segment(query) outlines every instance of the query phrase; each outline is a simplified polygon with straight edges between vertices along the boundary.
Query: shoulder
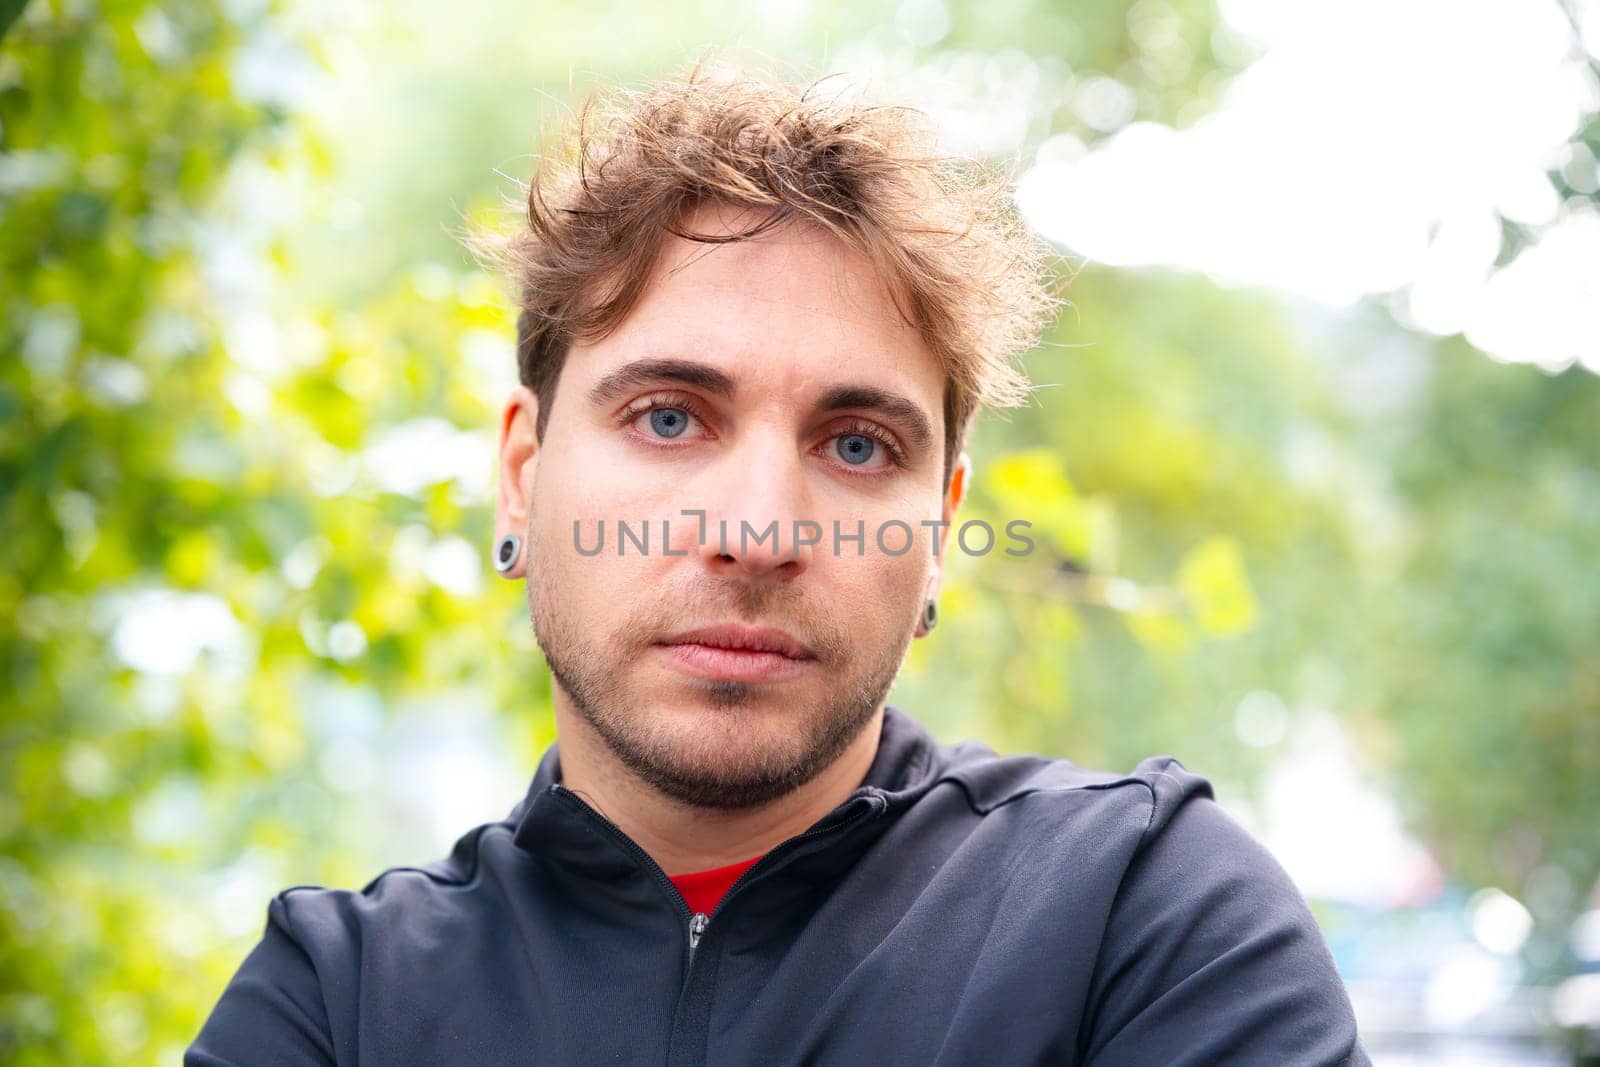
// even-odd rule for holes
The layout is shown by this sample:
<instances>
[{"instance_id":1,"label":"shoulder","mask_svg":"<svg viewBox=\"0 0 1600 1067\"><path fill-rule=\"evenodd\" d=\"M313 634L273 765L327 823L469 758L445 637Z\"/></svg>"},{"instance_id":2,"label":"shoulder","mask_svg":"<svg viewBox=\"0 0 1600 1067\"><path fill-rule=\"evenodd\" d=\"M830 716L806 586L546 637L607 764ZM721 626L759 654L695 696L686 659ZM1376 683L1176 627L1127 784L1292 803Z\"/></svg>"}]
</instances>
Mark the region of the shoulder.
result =
<instances>
[{"instance_id":1,"label":"shoulder","mask_svg":"<svg viewBox=\"0 0 1600 1067\"><path fill-rule=\"evenodd\" d=\"M947 776L961 782L974 809L1025 850L1031 864L1048 868L1050 887L1068 886L1074 916L1089 915L1094 926L1091 971L1079 1051L1085 1062L1362 1064L1368 1062L1357 1038L1353 1012L1324 937L1299 889L1271 853L1218 803L1209 780L1167 755L1147 757L1126 773L1090 770L1063 759L995 756L978 745L955 748Z\"/></svg>"},{"instance_id":2,"label":"shoulder","mask_svg":"<svg viewBox=\"0 0 1600 1067\"><path fill-rule=\"evenodd\" d=\"M942 776L964 788L972 806L980 815L1024 803L1030 809L1052 811L1066 818L1115 816L1119 823L1138 830L1141 837L1161 833L1181 809L1197 800L1214 801L1212 786L1206 778L1187 769L1172 755L1151 756L1139 761L1129 772L1116 772L1083 767L1067 759L1032 755L998 756L986 747L969 741L947 750L948 767Z\"/></svg>"},{"instance_id":3,"label":"shoulder","mask_svg":"<svg viewBox=\"0 0 1600 1067\"><path fill-rule=\"evenodd\" d=\"M357 966L360 953L375 946L393 952L410 940L429 945L455 927L471 923L492 901L502 881L494 875L497 868L518 862L519 853L511 846L511 827L504 821L480 825L460 837L446 857L428 864L395 866L384 870L358 890L303 884L283 889L268 904L268 921L310 955L320 975L334 976Z\"/></svg>"},{"instance_id":4,"label":"shoulder","mask_svg":"<svg viewBox=\"0 0 1600 1067\"><path fill-rule=\"evenodd\" d=\"M1169 756L1146 757L1127 772L1092 769L1064 759L1032 755L998 756L980 744L968 743L949 750L949 762L940 772L945 799L929 807L928 819L967 829L970 847L982 851L1024 881L1048 890L1033 906L1046 912L1071 900L1073 921L1086 930L1098 930L1112 913L1127 875L1166 835L1199 835L1214 844L1225 839L1230 827L1216 825L1217 817L1226 818L1216 807L1210 783ZM1188 817L1187 809L1213 808Z\"/></svg>"},{"instance_id":5,"label":"shoulder","mask_svg":"<svg viewBox=\"0 0 1600 1067\"><path fill-rule=\"evenodd\" d=\"M1130 774L1087 781L1065 770L1057 800L1087 791L1106 796L1094 809L1101 827L1123 841L1113 875L1115 881L1093 968L1081 1051L1090 1062L1364 1063L1351 1007L1325 939L1302 894L1274 856L1218 803L1208 780L1165 755L1142 760Z\"/></svg>"},{"instance_id":6,"label":"shoulder","mask_svg":"<svg viewBox=\"0 0 1600 1067\"><path fill-rule=\"evenodd\" d=\"M1169 755L1149 756L1124 773L1084 768L1068 760L1037 757L969 759L958 777L969 791L973 807L983 814L1005 814L1013 827L1025 820L1035 846L1044 835L1065 847L1045 850L1057 860L1102 856L1099 873L1115 894L1108 928L1163 922L1176 926L1193 920L1194 932L1216 927L1230 918L1277 918L1310 934L1318 933L1300 892L1273 855L1217 802L1210 781Z\"/></svg>"},{"instance_id":7,"label":"shoulder","mask_svg":"<svg viewBox=\"0 0 1600 1067\"><path fill-rule=\"evenodd\" d=\"M460 943L461 933L485 927L481 919L495 883L493 868L509 861L510 829L504 822L479 826L459 839L448 857L429 865L387 869L358 891L302 885L283 890L269 901L263 936L232 978L185 1057L185 1064L201 1067L224 1064L324 1064L354 1061L357 1041L354 1024L364 976L377 967L390 974L426 963L430 956Z\"/></svg>"}]
</instances>

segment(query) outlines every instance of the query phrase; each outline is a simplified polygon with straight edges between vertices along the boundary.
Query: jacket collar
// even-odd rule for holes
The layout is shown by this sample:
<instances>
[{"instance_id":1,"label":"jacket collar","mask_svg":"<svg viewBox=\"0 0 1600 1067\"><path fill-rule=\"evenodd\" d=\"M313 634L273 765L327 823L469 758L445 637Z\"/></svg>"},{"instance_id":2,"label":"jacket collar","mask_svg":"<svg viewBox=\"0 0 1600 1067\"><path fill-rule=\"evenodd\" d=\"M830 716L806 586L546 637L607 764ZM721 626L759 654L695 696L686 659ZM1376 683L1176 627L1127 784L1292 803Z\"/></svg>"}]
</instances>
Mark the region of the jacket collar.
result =
<instances>
[{"instance_id":1,"label":"jacket collar","mask_svg":"<svg viewBox=\"0 0 1600 1067\"><path fill-rule=\"evenodd\" d=\"M894 705L885 705L878 748L862 784L811 829L849 824L842 832L817 835L814 847L790 849L795 854L827 855L826 866L836 867L847 864L891 823L892 817L911 805L939 779L945 755L922 724ZM554 742L543 755L526 796L507 816L517 847L591 877L609 879L636 873L646 867L642 851L619 830L592 815L572 794L558 787L561 781L559 742Z\"/></svg>"}]
</instances>

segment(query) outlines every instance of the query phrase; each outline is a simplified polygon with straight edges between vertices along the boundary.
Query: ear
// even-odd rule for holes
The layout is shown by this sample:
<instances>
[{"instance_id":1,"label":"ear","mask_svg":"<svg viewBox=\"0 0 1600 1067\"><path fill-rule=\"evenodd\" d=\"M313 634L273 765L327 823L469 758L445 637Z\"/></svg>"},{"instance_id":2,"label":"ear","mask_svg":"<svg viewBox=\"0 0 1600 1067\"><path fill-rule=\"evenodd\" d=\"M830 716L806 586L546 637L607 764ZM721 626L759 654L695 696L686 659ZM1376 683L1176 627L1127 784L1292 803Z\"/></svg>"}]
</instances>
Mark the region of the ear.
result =
<instances>
[{"instance_id":1,"label":"ear","mask_svg":"<svg viewBox=\"0 0 1600 1067\"><path fill-rule=\"evenodd\" d=\"M532 508L532 496L539 454L539 443L537 437L538 397L525 386L517 385L510 394L501 412L498 455L498 483L495 520L495 540L508 533L526 535ZM525 544L521 559L505 576L510 579L525 576L528 548Z\"/></svg>"},{"instance_id":2,"label":"ear","mask_svg":"<svg viewBox=\"0 0 1600 1067\"><path fill-rule=\"evenodd\" d=\"M946 494L943 518L947 521L951 520L964 501L971 474L971 462L969 454L962 450L958 457L955 468L952 473L951 482Z\"/></svg>"},{"instance_id":3,"label":"ear","mask_svg":"<svg viewBox=\"0 0 1600 1067\"><path fill-rule=\"evenodd\" d=\"M929 596L936 595L942 570L942 563L955 517L966 497L971 473L971 461L969 455L964 451L959 454L943 499L941 517L945 524L939 528L939 550L936 556L935 578Z\"/></svg>"},{"instance_id":4,"label":"ear","mask_svg":"<svg viewBox=\"0 0 1600 1067\"><path fill-rule=\"evenodd\" d=\"M932 577L927 588L926 599L937 599L941 583L945 554L955 517L965 499L970 479L971 463L969 455L963 451L959 456L943 498L941 518L945 525L939 527L938 551L933 561ZM925 636L928 632L922 624L919 605L919 615L915 630L915 636Z\"/></svg>"}]
</instances>

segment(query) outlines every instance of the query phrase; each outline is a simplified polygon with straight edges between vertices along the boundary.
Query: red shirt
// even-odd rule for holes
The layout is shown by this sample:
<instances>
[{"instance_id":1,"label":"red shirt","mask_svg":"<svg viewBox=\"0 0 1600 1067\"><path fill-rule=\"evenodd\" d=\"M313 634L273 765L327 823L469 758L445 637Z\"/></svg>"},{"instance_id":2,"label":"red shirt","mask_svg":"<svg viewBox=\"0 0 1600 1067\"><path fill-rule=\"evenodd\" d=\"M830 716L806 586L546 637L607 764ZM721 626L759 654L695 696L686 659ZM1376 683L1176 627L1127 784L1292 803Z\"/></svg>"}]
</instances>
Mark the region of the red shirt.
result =
<instances>
[{"instance_id":1,"label":"red shirt","mask_svg":"<svg viewBox=\"0 0 1600 1067\"><path fill-rule=\"evenodd\" d=\"M732 886L742 874L762 858L758 856L735 864L709 870L678 875L669 877L692 912L710 915Z\"/></svg>"}]
</instances>

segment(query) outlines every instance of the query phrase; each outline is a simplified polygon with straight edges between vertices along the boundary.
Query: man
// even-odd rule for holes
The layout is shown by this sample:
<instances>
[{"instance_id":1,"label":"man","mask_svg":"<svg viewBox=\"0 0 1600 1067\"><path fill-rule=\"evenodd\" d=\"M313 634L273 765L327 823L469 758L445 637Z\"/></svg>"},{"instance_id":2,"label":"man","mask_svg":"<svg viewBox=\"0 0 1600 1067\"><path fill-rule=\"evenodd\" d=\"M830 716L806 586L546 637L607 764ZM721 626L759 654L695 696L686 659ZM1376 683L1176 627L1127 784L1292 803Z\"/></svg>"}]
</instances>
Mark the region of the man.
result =
<instances>
[{"instance_id":1,"label":"man","mask_svg":"<svg viewBox=\"0 0 1600 1067\"><path fill-rule=\"evenodd\" d=\"M1348 1001L1313 917L1276 862L1215 805L1208 783L1169 758L1150 758L1124 776L1031 756L1002 758L974 743L946 749L885 698L912 641L935 628L938 585L970 470L961 447L975 411L1026 395L1013 359L1033 341L1048 309L1039 249L1008 212L1004 187L981 182L933 154L915 116L755 81L691 74L582 118L570 167L534 176L527 226L496 251L518 284L520 379L501 416L496 569L525 583L534 632L552 671L558 738L507 819L472 830L436 865L387 871L359 893L295 887L272 901L265 933L187 1054L188 1064L375 1063L963 1064L978 1063L1364 1063Z\"/></svg>"}]
</instances>

